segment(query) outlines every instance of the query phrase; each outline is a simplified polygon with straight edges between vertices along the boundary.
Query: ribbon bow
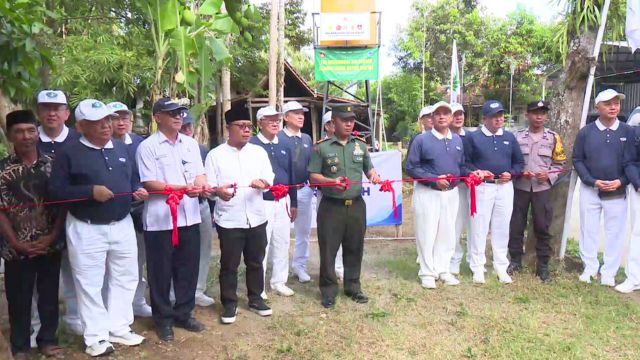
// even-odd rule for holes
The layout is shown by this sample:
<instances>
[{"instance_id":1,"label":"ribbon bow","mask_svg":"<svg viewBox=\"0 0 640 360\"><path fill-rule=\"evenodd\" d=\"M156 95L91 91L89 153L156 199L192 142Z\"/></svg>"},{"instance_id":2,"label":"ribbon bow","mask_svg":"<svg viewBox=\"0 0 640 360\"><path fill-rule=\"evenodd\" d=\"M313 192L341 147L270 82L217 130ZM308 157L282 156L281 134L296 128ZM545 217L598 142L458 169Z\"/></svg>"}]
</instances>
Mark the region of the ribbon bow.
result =
<instances>
[{"instance_id":1,"label":"ribbon bow","mask_svg":"<svg viewBox=\"0 0 640 360\"><path fill-rule=\"evenodd\" d=\"M476 186L480 185L482 181L475 173L471 173L464 179L465 185L470 189L470 216L473 217L477 213L476 198Z\"/></svg>"},{"instance_id":2,"label":"ribbon bow","mask_svg":"<svg viewBox=\"0 0 640 360\"><path fill-rule=\"evenodd\" d=\"M288 193L288 187L285 185L281 184L277 184L270 187L269 189L274 197L274 200L277 201L286 197Z\"/></svg>"},{"instance_id":3,"label":"ribbon bow","mask_svg":"<svg viewBox=\"0 0 640 360\"><path fill-rule=\"evenodd\" d=\"M172 226L173 226L171 239L173 248L177 248L179 244L178 231L177 225L178 219L178 214L177 212L178 206L182 199L186 191L184 190L175 190L169 186L166 186L164 190L163 194L167 195L166 204L169 206L172 220Z\"/></svg>"},{"instance_id":4,"label":"ribbon bow","mask_svg":"<svg viewBox=\"0 0 640 360\"><path fill-rule=\"evenodd\" d=\"M380 187L379 191L384 192L390 192L392 196L392 203L394 215L394 218L398 218L398 214L396 200L395 189L393 188L392 181L390 180L384 180L380 182Z\"/></svg>"}]
</instances>

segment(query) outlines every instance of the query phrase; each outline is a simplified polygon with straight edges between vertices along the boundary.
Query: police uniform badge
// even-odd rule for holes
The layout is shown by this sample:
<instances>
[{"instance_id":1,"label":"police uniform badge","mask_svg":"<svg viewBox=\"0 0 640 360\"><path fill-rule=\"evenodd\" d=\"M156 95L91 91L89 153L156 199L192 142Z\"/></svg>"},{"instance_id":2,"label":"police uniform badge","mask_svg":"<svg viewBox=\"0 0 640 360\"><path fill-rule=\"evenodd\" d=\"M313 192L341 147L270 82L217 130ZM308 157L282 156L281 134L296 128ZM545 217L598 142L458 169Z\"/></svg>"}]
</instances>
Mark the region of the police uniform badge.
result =
<instances>
[{"instance_id":1,"label":"police uniform badge","mask_svg":"<svg viewBox=\"0 0 640 360\"><path fill-rule=\"evenodd\" d=\"M333 165L335 166L331 166L330 168L330 172L333 174L336 174L338 169L337 170L337 166Z\"/></svg>"}]
</instances>

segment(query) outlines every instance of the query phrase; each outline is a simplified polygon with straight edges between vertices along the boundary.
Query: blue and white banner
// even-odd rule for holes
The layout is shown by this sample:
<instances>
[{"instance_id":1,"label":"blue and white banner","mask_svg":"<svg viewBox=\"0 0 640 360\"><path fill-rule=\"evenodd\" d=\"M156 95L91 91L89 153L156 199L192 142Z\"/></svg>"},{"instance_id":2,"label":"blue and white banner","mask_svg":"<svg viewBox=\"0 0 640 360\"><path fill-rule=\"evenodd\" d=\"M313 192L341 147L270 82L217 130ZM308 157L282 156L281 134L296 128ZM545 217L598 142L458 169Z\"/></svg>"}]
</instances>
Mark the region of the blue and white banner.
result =
<instances>
[{"instance_id":1,"label":"blue and white banner","mask_svg":"<svg viewBox=\"0 0 640 360\"><path fill-rule=\"evenodd\" d=\"M402 182L393 182L392 185L395 191L396 201L398 216L394 217L392 198L391 192L380 192L380 185L363 184L363 197L366 203L367 219L367 226L379 226L398 225L402 224ZM399 150L370 153L371 157L374 166L382 180L395 180L402 179L402 155ZM363 174L363 181L369 181Z\"/></svg>"}]
</instances>

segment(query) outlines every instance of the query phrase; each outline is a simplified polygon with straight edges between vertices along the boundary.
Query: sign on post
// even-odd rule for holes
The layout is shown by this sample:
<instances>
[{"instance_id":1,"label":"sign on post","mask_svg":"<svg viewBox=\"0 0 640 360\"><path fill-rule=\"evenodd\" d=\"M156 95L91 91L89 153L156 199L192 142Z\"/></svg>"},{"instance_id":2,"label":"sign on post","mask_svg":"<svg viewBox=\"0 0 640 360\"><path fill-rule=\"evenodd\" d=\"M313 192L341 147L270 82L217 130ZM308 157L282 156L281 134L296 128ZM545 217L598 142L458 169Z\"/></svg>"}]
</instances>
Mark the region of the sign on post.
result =
<instances>
[{"instance_id":1,"label":"sign on post","mask_svg":"<svg viewBox=\"0 0 640 360\"><path fill-rule=\"evenodd\" d=\"M366 13L337 13L322 13L320 17L319 38L320 42L329 41L352 41L357 40L366 41L370 40L371 33L370 28L370 14Z\"/></svg>"},{"instance_id":2,"label":"sign on post","mask_svg":"<svg viewBox=\"0 0 640 360\"><path fill-rule=\"evenodd\" d=\"M333 81L346 80L350 81L359 80L378 80L379 54L378 48L345 48L341 49L335 48L317 48L315 51L315 79L318 81Z\"/></svg>"}]
</instances>

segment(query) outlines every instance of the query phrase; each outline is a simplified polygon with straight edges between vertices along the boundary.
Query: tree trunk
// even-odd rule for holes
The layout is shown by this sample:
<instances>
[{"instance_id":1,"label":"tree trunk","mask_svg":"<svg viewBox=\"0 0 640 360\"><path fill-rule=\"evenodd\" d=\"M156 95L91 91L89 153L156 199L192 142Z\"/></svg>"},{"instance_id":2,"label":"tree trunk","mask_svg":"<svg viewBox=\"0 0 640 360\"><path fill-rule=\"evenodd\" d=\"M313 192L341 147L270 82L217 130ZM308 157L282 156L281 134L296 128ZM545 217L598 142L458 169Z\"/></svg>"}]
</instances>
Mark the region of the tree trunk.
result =
<instances>
[{"instance_id":1,"label":"tree trunk","mask_svg":"<svg viewBox=\"0 0 640 360\"><path fill-rule=\"evenodd\" d=\"M572 167L571 158L574 141L580 126L583 104L590 67L594 60L592 56L598 28L593 26L590 30L575 36L570 44L564 70L554 84L550 98L551 106L549 127L560 134L567 157L567 168ZM550 232L554 235L552 241L552 246L556 259L559 254L569 187L569 177L570 173L566 173L563 179L552 188L552 199L554 214ZM535 265L535 239L532 232L529 228L525 246L527 255L524 260L527 265Z\"/></svg>"},{"instance_id":2,"label":"tree trunk","mask_svg":"<svg viewBox=\"0 0 640 360\"><path fill-rule=\"evenodd\" d=\"M231 77L229 68L227 66L223 66L221 73L222 97L222 114L231 109ZM227 131L226 126L222 126L222 141L227 138Z\"/></svg>"},{"instance_id":3,"label":"tree trunk","mask_svg":"<svg viewBox=\"0 0 640 360\"><path fill-rule=\"evenodd\" d=\"M277 65L278 69L277 80L277 94L276 101L279 108L282 109L284 102L284 72L285 44L284 36L285 22L285 15L284 0L279 0L278 15L278 54Z\"/></svg>"},{"instance_id":4,"label":"tree trunk","mask_svg":"<svg viewBox=\"0 0 640 360\"><path fill-rule=\"evenodd\" d=\"M271 3L270 24L269 41L269 106L276 106L277 96L277 73L278 51L278 24L279 0L272 0Z\"/></svg>"}]
</instances>

